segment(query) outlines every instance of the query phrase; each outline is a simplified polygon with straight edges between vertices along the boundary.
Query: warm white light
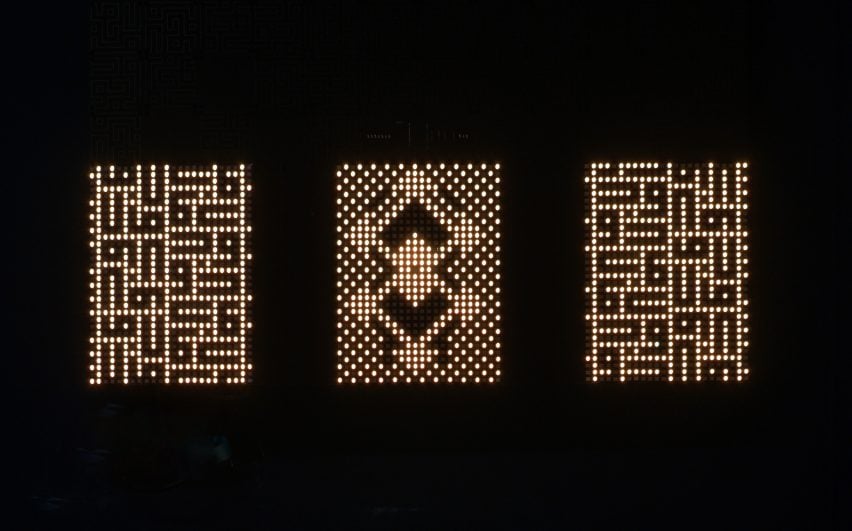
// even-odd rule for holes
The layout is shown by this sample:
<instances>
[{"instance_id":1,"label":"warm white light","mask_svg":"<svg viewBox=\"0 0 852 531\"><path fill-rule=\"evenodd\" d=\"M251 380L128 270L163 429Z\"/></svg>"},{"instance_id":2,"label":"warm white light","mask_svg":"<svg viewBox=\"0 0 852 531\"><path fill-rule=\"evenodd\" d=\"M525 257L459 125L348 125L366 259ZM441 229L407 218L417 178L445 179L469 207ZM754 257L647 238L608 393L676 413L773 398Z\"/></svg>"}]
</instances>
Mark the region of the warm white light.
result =
<instances>
[{"instance_id":1,"label":"warm white light","mask_svg":"<svg viewBox=\"0 0 852 531\"><path fill-rule=\"evenodd\" d=\"M590 164L583 179L586 187L586 274L587 378L591 381L659 380L664 381L745 381L748 377L748 253L746 163L696 165L672 163L618 163L611 172L609 163Z\"/></svg>"},{"instance_id":2,"label":"warm white light","mask_svg":"<svg viewBox=\"0 0 852 531\"><path fill-rule=\"evenodd\" d=\"M376 167L392 168L390 164L359 165L353 172L347 163L337 169L337 366L337 383L495 383L501 378L500 307L500 165L466 163L467 170L458 171L459 164L411 164L394 165L395 170L375 173Z\"/></svg>"},{"instance_id":3,"label":"warm white light","mask_svg":"<svg viewBox=\"0 0 852 531\"><path fill-rule=\"evenodd\" d=\"M250 167L244 165L225 167L224 176L216 164L208 168L179 166L174 174L168 166L149 165L146 177L142 164L121 169L111 165L106 175L98 165L90 175L90 296L89 383L94 385L114 383L126 385L142 383L189 384L245 383L251 379L250 346L250 309L252 301L250 279Z\"/></svg>"}]
</instances>

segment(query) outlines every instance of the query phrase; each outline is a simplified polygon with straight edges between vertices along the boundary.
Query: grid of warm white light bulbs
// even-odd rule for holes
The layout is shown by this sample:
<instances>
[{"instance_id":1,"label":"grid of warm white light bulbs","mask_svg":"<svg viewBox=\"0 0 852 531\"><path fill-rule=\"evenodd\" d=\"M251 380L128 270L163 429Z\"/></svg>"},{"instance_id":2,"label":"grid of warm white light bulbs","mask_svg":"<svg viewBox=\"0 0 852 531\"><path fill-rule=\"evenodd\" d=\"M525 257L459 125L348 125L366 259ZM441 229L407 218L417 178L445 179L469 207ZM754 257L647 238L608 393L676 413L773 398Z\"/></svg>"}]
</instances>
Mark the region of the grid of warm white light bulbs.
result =
<instances>
[{"instance_id":1,"label":"grid of warm white light bulbs","mask_svg":"<svg viewBox=\"0 0 852 531\"><path fill-rule=\"evenodd\" d=\"M250 381L252 366L250 359L251 302L250 277L250 168L243 164L224 167L215 165L176 167L151 165L122 168L96 166L90 174L89 221L91 264L89 272L91 334L89 341L89 383L95 385L153 383L176 384L241 384Z\"/></svg>"},{"instance_id":2,"label":"grid of warm white light bulbs","mask_svg":"<svg viewBox=\"0 0 852 531\"><path fill-rule=\"evenodd\" d=\"M337 168L337 383L495 383L501 378L500 307L500 164L416 164L343 164Z\"/></svg>"},{"instance_id":3,"label":"grid of warm white light bulbs","mask_svg":"<svg viewBox=\"0 0 852 531\"><path fill-rule=\"evenodd\" d=\"M749 344L747 281L749 276L746 216L748 205L748 164L688 164L645 162L616 163L598 162L587 165L585 176L586 202L586 272L587 378L591 381L743 381L750 375L746 357Z\"/></svg>"}]
</instances>

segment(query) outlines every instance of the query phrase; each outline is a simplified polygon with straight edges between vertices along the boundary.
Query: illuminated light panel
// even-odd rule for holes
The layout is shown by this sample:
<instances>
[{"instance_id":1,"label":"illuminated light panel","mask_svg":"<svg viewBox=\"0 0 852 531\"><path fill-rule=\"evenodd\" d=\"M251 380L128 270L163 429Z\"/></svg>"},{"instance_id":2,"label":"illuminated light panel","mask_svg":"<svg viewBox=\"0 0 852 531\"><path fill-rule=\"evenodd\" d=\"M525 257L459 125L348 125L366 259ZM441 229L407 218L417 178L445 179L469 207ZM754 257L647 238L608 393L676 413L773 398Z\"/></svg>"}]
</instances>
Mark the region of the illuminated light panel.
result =
<instances>
[{"instance_id":1,"label":"illuminated light panel","mask_svg":"<svg viewBox=\"0 0 852 531\"><path fill-rule=\"evenodd\" d=\"M645 162L588 164L585 174L586 230L586 372L588 381L709 381L739 382L749 379L747 356L749 341L747 283L749 278L747 225L749 164L686 164Z\"/></svg>"},{"instance_id":2,"label":"illuminated light panel","mask_svg":"<svg viewBox=\"0 0 852 531\"><path fill-rule=\"evenodd\" d=\"M337 168L337 382L342 384L445 383L473 384L498 382L501 377L500 164L411 164L344 164Z\"/></svg>"},{"instance_id":3,"label":"illuminated light panel","mask_svg":"<svg viewBox=\"0 0 852 531\"><path fill-rule=\"evenodd\" d=\"M251 380L251 317L250 166L240 164L231 166L136 166L132 167L96 166L90 173L89 225L91 266L89 276L91 334L89 340L88 380L91 385L112 384L243 384Z\"/></svg>"}]
</instances>

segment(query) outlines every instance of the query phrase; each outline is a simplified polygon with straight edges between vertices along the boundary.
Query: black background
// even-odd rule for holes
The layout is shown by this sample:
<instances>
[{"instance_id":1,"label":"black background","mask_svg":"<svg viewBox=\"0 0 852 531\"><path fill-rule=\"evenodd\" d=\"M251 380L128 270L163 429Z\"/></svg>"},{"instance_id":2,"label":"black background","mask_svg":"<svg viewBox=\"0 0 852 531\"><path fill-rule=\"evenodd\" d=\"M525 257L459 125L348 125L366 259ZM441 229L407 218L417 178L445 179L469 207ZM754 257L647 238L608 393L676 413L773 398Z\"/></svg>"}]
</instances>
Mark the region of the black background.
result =
<instances>
[{"instance_id":1,"label":"black background","mask_svg":"<svg viewBox=\"0 0 852 531\"><path fill-rule=\"evenodd\" d=\"M14 126L6 129L24 149L12 151L15 273L8 305L15 329L9 376L13 392L6 438L20 442L10 454L15 503L33 527L232 528L593 528L658 526L813 529L848 526L849 428L844 347L836 332L849 286L834 282L845 237L845 185L840 178L848 98L842 82L849 49L840 37L849 12L839 5L721 2L676 5L431 3L354 4L190 2L106 2L9 13L7 84L21 91L7 101ZM338 162L470 160L500 161L504 168L504 381L495 387L338 387L334 383L334 167ZM254 171L255 384L242 389L91 389L86 386L87 170L91 164L252 162ZM751 380L745 385L589 385L584 382L583 345L582 171L592 160L750 161L751 170ZM228 459L218 465L206 462L226 439ZM391 134L387 142L367 139L376 132Z\"/></svg>"}]
</instances>

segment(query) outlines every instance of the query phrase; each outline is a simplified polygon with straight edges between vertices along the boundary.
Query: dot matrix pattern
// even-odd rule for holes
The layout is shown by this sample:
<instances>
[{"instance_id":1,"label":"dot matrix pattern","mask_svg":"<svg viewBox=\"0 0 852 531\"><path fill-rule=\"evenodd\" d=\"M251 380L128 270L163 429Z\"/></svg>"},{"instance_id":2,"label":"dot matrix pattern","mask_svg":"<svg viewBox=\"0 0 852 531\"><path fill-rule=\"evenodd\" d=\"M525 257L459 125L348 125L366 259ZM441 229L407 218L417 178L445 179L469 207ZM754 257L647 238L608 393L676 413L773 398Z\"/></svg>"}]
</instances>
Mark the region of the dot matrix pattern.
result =
<instances>
[{"instance_id":1,"label":"dot matrix pattern","mask_svg":"<svg viewBox=\"0 0 852 531\"><path fill-rule=\"evenodd\" d=\"M342 384L405 383L494 383L501 379L500 282L500 164L415 164L344 164L337 168L337 382Z\"/></svg>"},{"instance_id":2,"label":"dot matrix pattern","mask_svg":"<svg viewBox=\"0 0 852 531\"><path fill-rule=\"evenodd\" d=\"M250 167L243 164L225 167L212 166L160 167L155 165L120 168L96 166L89 174L90 294L89 384L112 384L243 384L251 380L251 354L250 213Z\"/></svg>"},{"instance_id":3,"label":"dot matrix pattern","mask_svg":"<svg viewBox=\"0 0 852 531\"><path fill-rule=\"evenodd\" d=\"M685 164L648 162L611 164L606 162L587 165L585 174L586 230L586 372L588 381L743 381L748 379L747 352L749 344L747 281L749 276L747 252L748 164Z\"/></svg>"}]
</instances>

